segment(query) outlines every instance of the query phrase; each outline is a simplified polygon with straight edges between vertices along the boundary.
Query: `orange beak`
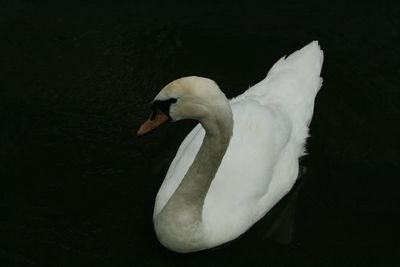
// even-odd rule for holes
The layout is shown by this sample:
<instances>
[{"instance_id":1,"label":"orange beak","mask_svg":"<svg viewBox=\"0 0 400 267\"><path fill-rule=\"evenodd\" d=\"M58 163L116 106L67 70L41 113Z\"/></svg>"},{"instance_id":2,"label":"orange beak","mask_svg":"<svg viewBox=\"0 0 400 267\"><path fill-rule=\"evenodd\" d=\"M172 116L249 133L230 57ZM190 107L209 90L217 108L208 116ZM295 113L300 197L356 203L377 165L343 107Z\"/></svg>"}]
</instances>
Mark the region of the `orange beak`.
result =
<instances>
[{"instance_id":1,"label":"orange beak","mask_svg":"<svg viewBox=\"0 0 400 267\"><path fill-rule=\"evenodd\" d=\"M140 127L137 133L137 136L140 136L150 132L151 131L165 123L169 121L170 119L168 116L159 110L158 109L155 111L152 112L156 112L155 117L154 114L150 115L149 119L144 122Z\"/></svg>"}]
</instances>

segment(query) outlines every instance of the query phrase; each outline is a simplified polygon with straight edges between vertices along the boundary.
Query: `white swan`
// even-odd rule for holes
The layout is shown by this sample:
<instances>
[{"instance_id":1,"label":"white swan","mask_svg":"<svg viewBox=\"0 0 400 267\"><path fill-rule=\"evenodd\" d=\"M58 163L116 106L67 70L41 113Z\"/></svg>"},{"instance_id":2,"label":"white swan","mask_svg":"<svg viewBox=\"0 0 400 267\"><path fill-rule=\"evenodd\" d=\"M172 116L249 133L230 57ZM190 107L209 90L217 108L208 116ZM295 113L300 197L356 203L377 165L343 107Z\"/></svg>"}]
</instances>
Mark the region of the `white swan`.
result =
<instances>
[{"instance_id":1,"label":"white swan","mask_svg":"<svg viewBox=\"0 0 400 267\"><path fill-rule=\"evenodd\" d=\"M144 134L170 120L194 119L200 122L185 138L170 166L156 198L153 221L158 239L166 247L174 251L183 253L197 251L213 247L238 237L268 212L292 187L298 175L298 158L304 154L304 148L313 111L315 97L322 84L320 75L323 59L323 54L316 40L288 57L280 59L271 69L265 79L239 96L229 101L213 80L194 76L178 79L165 86L154 99L152 116L139 128L138 135Z\"/></svg>"}]
</instances>

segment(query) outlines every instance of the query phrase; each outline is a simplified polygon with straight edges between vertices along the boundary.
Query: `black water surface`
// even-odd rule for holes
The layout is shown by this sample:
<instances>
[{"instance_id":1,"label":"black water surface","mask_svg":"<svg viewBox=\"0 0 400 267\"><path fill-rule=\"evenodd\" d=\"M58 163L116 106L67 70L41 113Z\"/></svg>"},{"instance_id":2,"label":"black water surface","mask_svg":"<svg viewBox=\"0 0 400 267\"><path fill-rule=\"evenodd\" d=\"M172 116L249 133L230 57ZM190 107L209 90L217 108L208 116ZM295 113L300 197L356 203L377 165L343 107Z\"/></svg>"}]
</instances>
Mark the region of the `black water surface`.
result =
<instances>
[{"instance_id":1,"label":"black water surface","mask_svg":"<svg viewBox=\"0 0 400 267\"><path fill-rule=\"evenodd\" d=\"M359 2L285 1L214 1L209 3L189 1L39 1L15 0L0 2L0 62L1 66L0 95L0 266L336 266L400 266L400 215L398 127L399 118L400 44L400 5L394 1ZM283 203L283 208L296 206L295 212L276 212L291 215L294 232L291 242L278 242L268 234L268 228L274 227L274 213L231 244L214 250L188 255L179 255L165 249L157 242L152 225L152 212L155 195L177 147L195 123L191 122L173 123L143 138L135 138L136 129L148 115L148 104L164 84L178 77L194 74L214 78L229 98L239 94L249 86L261 80L275 61L315 39L319 40L326 56L323 69L324 85L317 98L308 147L309 154L301 161L306 170L294 205Z\"/></svg>"}]
</instances>

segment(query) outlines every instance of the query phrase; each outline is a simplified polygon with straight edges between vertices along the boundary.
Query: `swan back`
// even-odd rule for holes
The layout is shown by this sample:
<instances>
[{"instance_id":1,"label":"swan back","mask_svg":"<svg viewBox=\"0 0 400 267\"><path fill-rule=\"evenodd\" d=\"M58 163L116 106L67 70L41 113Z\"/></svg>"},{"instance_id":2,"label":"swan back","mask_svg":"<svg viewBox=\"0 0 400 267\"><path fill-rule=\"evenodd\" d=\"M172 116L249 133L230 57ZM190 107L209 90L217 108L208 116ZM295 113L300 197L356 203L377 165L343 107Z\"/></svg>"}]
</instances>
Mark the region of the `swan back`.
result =
<instances>
[{"instance_id":1,"label":"swan back","mask_svg":"<svg viewBox=\"0 0 400 267\"><path fill-rule=\"evenodd\" d=\"M322 85L323 80L320 76L324 57L323 53L317 41L313 41L299 50L293 53L287 57L283 57L275 63L268 73L266 78L239 96L231 100L232 103L243 101L247 99L255 99L265 106L280 105L291 119L293 126L293 138L299 143L300 155L305 153L304 147L306 138L308 137L308 127L311 121L313 113L315 97Z\"/></svg>"}]
</instances>

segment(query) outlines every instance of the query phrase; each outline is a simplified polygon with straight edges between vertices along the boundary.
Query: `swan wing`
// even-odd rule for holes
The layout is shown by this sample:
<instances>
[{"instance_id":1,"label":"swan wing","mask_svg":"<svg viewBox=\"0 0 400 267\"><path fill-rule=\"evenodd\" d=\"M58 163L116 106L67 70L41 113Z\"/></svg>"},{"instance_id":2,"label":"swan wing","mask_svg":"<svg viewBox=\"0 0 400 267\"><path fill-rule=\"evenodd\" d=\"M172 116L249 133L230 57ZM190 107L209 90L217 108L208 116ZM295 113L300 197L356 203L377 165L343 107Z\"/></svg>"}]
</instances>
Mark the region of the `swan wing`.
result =
<instances>
[{"instance_id":1,"label":"swan wing","mask_svg":"<svg viewBox=\"0 0 400 267\"><path fill-rule=\"evenodd\" d=\"M265 209L260 203L268 194L270 198L280 198L271 194L270 187L274 179L275 167L280 159L282 153L289 145L292 127L290 119L280 107L272 105L267 107L262 105L257 101L250 98L232 104L234 119L233 135L229 146L207 194L203 210L203 222L210 236L206 239L215 241L229 240L239 235L259 219L260 215ZM286 187L294 178L290 175L279 181L280 187ZM293 164L298 164L296 156Z\"/></svg>"}]
</instances>

